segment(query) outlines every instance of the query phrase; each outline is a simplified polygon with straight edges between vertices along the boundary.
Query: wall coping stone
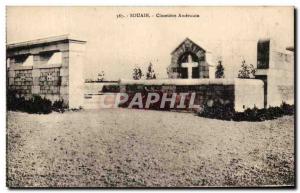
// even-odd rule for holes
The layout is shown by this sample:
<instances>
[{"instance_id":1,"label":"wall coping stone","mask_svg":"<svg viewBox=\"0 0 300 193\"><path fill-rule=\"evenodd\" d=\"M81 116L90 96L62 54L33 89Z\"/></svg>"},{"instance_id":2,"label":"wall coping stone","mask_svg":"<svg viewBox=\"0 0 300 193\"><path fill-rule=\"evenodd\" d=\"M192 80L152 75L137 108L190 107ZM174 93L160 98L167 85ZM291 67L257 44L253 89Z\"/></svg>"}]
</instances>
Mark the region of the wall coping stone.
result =
<instances>
[{"instance_id":1,"label":"wall coping stone","mask_svg":"<svg viewBox=\"0 0 300 193\"><path fill-rule=\"evenodd\" d=\"M11 65L13 66L9 67L9 70L29 70L33 69L33 66L25 66L15 65Z\"/></svg>"},{"instance_id":2,"label":"wall coping stone","mask_svg":"<svg viewBox=\"0 0 300 193\"><path fill-rule=\"evenodd\" d=\"M26 41L22 42L14 43L7 44L6 48L9 49L19 48L24 47L29 47L42 44L46 44L59 42L63 41L68 40L72 42L82 43L86 43L86 41L82 40L80 40L76 37L72 36L68 34L65 34L65 35L49 37L50 38L42 38L34 40Z\"/></svg>"},{"instance_id":3,"label":"wall coping stone","mask_svg":"<svg viewBox=\"0 0 300 193\"><path fill-rule=\"evenodd\" d=\"M40 65L26 66L16 65L12 65L10 68L9 66L9 70L25 70L40 69L54 68L58 68L63 66L62 65L61 63L57 64L48 64Z\"/></svg>"},{"instance_id":4,"label":"wall coping stone","mask_svg":"<svg viewBox=\"0 0 300 193\"><path fill-rule=\"evenodd\" d=\"M232 79L161 79L143 80L135 80L121 79L120 82L121 85L207 85L211 84L228 85L232 85L234 84L234 80Z\"/></svg>"},{"instance_id":5,"label":"wall coping stone","mask_svg":"<svg viewBox=\"0 0 300 193\"><path fill-rule=\"evenodd\" d=\"M46 64L42 65L44 64L40 65L36 65L32 66L35 68L33 69L38 69L53 68L57 68L62 67L62 64L60 63L58 64Z\"/></svg>"},{"instance_id":6,"label":"wall coping stone","mask_svg":"<svg viewBox=\"0 0 300 193\"><path fill-rule=\"evenodd\" d=\"M119 83L121 84L119 85L178 85L180 86L187 85L235 85L235 84L240 85L258 85L263 86L263 84L264 84L262 80L254 79L242 79L236 78L234 79L162 79L142 80L138 80L120 79Z\"/></svg>"}]
</instances>

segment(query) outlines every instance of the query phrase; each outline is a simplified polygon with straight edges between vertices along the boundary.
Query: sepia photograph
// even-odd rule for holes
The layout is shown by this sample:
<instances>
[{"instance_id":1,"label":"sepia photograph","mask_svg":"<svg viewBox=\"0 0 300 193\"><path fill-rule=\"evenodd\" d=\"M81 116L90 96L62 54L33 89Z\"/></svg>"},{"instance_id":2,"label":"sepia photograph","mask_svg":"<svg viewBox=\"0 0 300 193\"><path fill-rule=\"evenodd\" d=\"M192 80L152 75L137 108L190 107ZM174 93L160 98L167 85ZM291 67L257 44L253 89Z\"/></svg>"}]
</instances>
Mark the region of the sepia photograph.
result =
<instances>
[{"instance_id":1,"label":"sepia photograph","mask_svg":"<svg viewBox=\"0 0 300 193\"><path fill-rule=\"evenodd\" d=\"M6 6L6 182L6 186L11 189L18 188L296 188L295 158L295 87L296 81L295 42L295 7L291 6Z\"/></svg>"}]
</instances>

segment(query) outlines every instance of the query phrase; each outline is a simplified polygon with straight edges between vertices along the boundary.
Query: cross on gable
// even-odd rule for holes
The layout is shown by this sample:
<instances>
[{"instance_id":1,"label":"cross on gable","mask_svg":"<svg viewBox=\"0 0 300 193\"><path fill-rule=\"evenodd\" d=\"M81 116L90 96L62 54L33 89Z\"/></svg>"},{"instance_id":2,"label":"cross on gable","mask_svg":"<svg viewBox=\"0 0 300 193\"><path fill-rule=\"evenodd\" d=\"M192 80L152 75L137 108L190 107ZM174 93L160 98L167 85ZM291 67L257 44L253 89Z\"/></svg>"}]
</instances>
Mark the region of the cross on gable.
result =
<instances>
[{"instance_id":1,"label":"cross on gable","mask_svg":"<svg viewBox=\"0 0 300 193\"><path fill-rule=\"evenodd\" d=\"M192 79L192 69L193 67L197 67L198 66L198 62L193 62L192 60L192 56L190 55L188 55L188 61L187 63L183 63L180 65L184 68L187 68L188 74L188 79Z\"/></svg>"}]
</instances>

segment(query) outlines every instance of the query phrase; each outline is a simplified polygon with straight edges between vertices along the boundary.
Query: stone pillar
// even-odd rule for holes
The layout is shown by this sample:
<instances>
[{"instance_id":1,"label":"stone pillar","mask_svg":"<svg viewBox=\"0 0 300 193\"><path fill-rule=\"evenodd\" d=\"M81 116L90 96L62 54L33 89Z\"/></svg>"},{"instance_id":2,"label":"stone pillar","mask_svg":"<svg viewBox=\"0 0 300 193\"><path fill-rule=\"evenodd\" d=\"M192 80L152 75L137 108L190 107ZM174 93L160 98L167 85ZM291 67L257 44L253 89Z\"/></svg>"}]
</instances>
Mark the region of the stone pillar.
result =
<instances>
[{"instance_id":1,"label":"stone pillar","mask_svg":"<svg viewBox=\"0 0 300 193\"><path fill-rule=\"evenodd\" d=\"M38 54L34 54L33 57L33 64L35 65L39 65L40 60L40 56Z\"/></svg>"},{"instance_id":2,"label":"stone pillar","mask_svg":"<svg viewBox=\"0 0 300 193\"><path fill-rule=\"evenodd\" d=\"M206 64L208 65L209 69L209 78L211 79L215 79L215 75L216 67L215 62L213 60L213 56L211 52L206 52Z\"/></svg>"},{"instance_id":3,"label":"stone pillar","mask_svg":"<svg viewBox=\"0 0 300 193\"><path fill-rule=\"evenodd\" d=\"M15 71L10 69L8 71L8 85L10 86L14 85Z\"/></svg>"},{"instance_id":4,"label":"stone pillar","mask_svg":"<svg viewBox=\"0 0 300 193\"><path fill-rule=\"evenodd\" d=\"M70 42L69 47L69 87L69 108L77 108L81 106L83 106L84 98L84 81L83 72L85 59L84 58L85 49L85 45L84 43L76 42Z\"/></svg>"},{"instance_id":5,"label":"stone pillar","mask_svg":"<svg viewBox=\"0 0 300 193\"><path fill-rule=\"evenodd\" d=\"M69 52L68 50L64 50L63 52L62 50L62 65L60 69L61 86L60 87L60 95L64 102L66 106L68 106L69 96L69 87L68 89L69 81Z\"/></svg>"},{"instance_id":6,"label":"stone pillar","mask_svg":"<svg viewBox=\"0 0 300 193\"><path fill-rule=\"evenodd\" d=\"M39 78L40 76L40 69L36 68L33 68L32 73L32 82L33 80L32 87L32 94L39 94L40 92Z\"/></svg>"},{"instance_id":7,"label":"stone pillar","mask_svg":"<svg viewBox=\"0 0 300 193\"><path fill-rule=\"evenodd\" d=\"M209 65L209 78L211 79L215 79L215 76L216 66L212 65Z\"/></svg>"}]
</instances>

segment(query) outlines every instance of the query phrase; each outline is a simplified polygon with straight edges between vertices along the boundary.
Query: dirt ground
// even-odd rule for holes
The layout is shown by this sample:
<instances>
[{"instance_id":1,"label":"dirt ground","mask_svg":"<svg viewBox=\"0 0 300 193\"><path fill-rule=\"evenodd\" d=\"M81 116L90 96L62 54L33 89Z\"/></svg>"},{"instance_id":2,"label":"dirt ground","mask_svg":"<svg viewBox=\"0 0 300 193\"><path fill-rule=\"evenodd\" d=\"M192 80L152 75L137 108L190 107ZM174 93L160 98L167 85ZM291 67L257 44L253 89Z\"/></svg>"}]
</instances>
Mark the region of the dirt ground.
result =
<instances>
[{"instance_id":1,"label":"dirt ground","mask_svg":"<svg viewBox=\"0 0 300 193\"><path fill-rule=\"evenodd\" d=\"M48 115L36 115L18 112L8 112L7 135L7 186L12 187L139 187L160 187L225 186L239 186L294 185L294 118L290 115L275 120L255 123L226 121L202 118L190 113L164 112L126 109L103 109L101 110L83 110L79 112L52 113Z\"/></svg>"}]
</instances>

